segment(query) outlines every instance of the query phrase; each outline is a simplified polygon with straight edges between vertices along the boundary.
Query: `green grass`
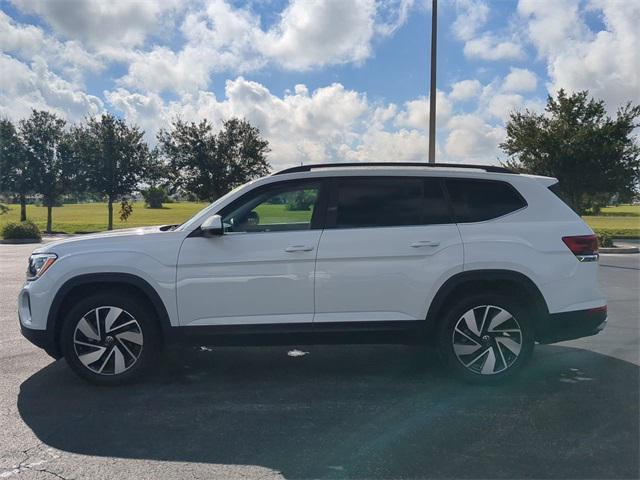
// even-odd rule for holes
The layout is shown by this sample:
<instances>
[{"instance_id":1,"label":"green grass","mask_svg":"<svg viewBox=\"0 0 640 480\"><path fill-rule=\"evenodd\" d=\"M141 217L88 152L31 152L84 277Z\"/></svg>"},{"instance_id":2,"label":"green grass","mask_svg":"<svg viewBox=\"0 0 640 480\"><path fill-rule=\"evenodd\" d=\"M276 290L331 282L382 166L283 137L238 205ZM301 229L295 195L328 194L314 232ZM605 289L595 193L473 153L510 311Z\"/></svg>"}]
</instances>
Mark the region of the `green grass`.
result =
<instances>
[{"instance_id":1,"label":"green grass","mask_svg":"<svg viewBox=\"0 0 640 480\"><path fill-rule=\"evenodd\" d=\"M53 223L52 227L54 231L68 233L102 231L107 229L107 203L86 203L84 204L66 204L61 207L54 207L52 215ZM119 217L119 204L114 204L114 228L126 228L143 226L182 223L208 204L204 203L196 203L186 202L165 204L164 209L146 209L143 202L136 202L132 213L127 222L120 222ZM46 226L47 209L43 207L27 205L27 218L35 222L43 231ZM19 205L9 205L10 211L4 215L0 215L0 229L5 223L19 220Z\"/></svg>"},{"instance_id":2,"label":"green grass","mask_svg":"<svg viewBox=\"0 0 640 480\"><path fill-rule=\"evenodd\" d=\"M85 204L68 204L53 209L53 230L59 232L73 233L105 230L107 225L107 203L87 203ZM207 204L186 202L166 204L163 209L145 209L143 202L135 202L132 216L125 222L121 222L118 217L119 204L114 205L114 228L123 228L143 226L182 223ZM640 205L623 205L604 208L601 215L582 217L595 230L606 232L611 236L625 238L640 237ZM264 204L255 209L260 216L260 224L282 223L287 221L304 222L310 219L311 211L287 211L284 205L268 205ZM27 206L27 216L43 230L46 225L46 208L32 205ZM10 211L6 214L0 216L0 228L7 222L19 220L19 205L9 205Z\"/></svg>"},{"instance_id":3,"label":"green grass","mask_svg":"<svg viewBox=\"0 0 640 480\"><path fill-rule=\"evenodd\" d=\"M621 205L619 206L609 207L603 208L601 214L597 216L584 216L583 218L592 229L599 232L604 232L615 238L640 238L640 205Z\"/></svg>"}]
</instances>

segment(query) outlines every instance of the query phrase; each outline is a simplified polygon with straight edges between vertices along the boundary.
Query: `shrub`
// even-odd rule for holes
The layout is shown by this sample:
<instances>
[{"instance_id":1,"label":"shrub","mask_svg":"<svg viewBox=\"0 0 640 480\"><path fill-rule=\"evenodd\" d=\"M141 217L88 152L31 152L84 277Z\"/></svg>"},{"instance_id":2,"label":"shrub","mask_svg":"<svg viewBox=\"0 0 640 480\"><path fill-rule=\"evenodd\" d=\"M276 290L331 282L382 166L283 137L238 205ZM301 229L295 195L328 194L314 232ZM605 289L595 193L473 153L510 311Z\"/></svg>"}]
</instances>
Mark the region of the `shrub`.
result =
<instances>
[{"instance_id":1,"label":"shrub","mask_svg":"<svg viewBox=\"0 0 640 480\"><path fill-rule=\"evenodd\" d=\"M36 224L30 221L28 221L19 223L15 222L6 223L2 229L2 234L5 239L41 239L41 234L39 229Z\"/></svg>"},{"instance_id":2,"label":"shrub","mask_svg":"<svg viewBox=\"0 0 640 480\"><path fill-rule=\"evenodd\" d=\"M613 247L613 240L612 236L608 233L603 231L597 231L596 234L598 239L598 243L600 247Z\"/></svg>"},{"instance_id":3,"label":"shrub","mask_svg":"<svg viewBox=\"0 0 640 480\"><path fill-rule=\"evenodd\" d=\"M159 187L151 187L141 192L144 198L145 202L145 207L153 209L160 209L163 207L163 203L168 201L168 197L166 192L163 188Z\"/></svg>"},{"instance_id":4,"label":"shrub","mask_svg":"<svg viewBox=\"0 0 640 480\"><path fill-rule=\"evenodd\" d=\"M286 202L286 210L293 211L308 211L316 199L316 194L312 191L307 191L301 190L291 195L287 195Z\"/></svg>"}]
</instances>

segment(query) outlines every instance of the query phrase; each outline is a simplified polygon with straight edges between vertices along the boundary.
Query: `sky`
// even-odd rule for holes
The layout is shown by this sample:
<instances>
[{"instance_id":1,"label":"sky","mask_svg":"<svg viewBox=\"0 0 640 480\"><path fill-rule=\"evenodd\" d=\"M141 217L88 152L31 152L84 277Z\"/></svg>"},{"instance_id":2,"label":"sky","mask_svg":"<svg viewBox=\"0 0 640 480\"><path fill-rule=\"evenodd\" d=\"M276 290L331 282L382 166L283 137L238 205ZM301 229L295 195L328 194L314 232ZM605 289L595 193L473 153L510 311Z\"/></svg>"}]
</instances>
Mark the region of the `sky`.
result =
<instances>
[{"instance_id":1,"label":"sky","mask_svg":"<svg viewBox=\"0 0 640 480\"><path fill-rule=\"evenodd\" d=\"M143 128L148 143L155 144L156 132L178 118L188 121L210 120L217 128L227 117L243 117L259 128L272 147L268 158L274 168L332 161L426 161L428 148L429 65L431 0L48 0L0 0L0 115L16 121L29 115L31 108L52 110L72 122L109 111ZM505 122L514 110L543 111L547 96L562 88L570 92L587 89L597 98L605 100L612 115L624 103L640 101L640 0L440 0L438 11L437 124L436 161L494 164L506 159L498 146L505 139Z\"/></svg>"}]
</instances>

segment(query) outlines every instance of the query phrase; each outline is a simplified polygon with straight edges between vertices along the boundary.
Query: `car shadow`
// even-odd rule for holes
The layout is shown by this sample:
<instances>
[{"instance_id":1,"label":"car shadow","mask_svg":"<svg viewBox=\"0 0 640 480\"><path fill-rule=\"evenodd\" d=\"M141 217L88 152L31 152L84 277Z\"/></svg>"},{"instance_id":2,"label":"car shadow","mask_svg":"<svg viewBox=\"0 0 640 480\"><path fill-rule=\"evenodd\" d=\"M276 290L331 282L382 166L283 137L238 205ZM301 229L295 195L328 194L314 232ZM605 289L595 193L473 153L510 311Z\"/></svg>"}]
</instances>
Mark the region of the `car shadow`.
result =
<instances>
[{"instance_id":1,"label":"car shadow","mask_svg":"<svg viewBox=\"0 0 640 480\"><path fill-rule=\"evenodd\" d=\"M510 478L634 478L638 475L639 427L639 366L584 350L553 346L538 347L530 365L512 382L498 387L479 387L458 383L441 373L432 353L401 346L302 347L309 355L289 356L287 347L192 349L170 352L162 362L161 373L140 384L117 388L98 388L80 381L62 361L52 363L22 383L18 400L19 414L41 441L57 449L85 455L223 464L259 465L279 471L287 478L397 478L401 477Z\"/></svg>"}]
</instances>

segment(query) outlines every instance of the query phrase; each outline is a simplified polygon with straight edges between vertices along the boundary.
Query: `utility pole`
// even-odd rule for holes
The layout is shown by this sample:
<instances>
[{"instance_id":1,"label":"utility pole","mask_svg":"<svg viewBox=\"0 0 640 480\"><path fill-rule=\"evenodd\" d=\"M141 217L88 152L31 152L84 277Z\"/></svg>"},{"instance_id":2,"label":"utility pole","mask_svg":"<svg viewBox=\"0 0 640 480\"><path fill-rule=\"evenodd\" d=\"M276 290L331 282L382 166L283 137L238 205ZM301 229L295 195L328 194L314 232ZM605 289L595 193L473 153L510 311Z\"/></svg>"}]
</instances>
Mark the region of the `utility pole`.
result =
<instances>
[{"instance_id":1,"label":"utility pole","mask_svg":"<svg viewBox=\"0 0 640 480\"><path fill-rule=\"evenodd\" d=\"M436 66L437 44L437 0L432 0L431 52L430 90L430 104L429 127L429 144L428 163L435 163L435 139L436 117Z\"/></svg>"}]
</instances>

